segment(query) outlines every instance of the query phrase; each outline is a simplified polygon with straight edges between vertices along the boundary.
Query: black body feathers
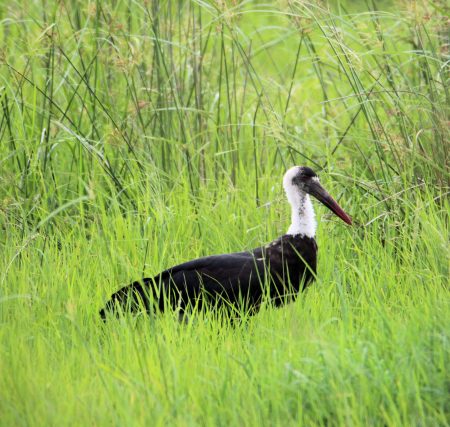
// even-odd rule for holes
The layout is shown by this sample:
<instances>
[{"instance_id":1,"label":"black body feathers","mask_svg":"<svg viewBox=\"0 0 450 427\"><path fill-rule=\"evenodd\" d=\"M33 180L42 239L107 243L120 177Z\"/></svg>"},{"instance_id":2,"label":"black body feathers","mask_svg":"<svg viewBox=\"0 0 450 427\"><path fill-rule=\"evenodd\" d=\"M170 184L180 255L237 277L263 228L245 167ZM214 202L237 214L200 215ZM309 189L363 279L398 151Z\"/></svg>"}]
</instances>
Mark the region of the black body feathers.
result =
<instances>
[{"instance_id":1,"label":"black body feathers","mask_svg":"<svg viewBox=\"0 0 450 427\"><path fill-rule=\"evenodd\" d=\"M200 308L206 303L216 306L224 305L233 308L257 311L264 297L268 297L278 306L289 300L294 299L298 292L305 288L314 277L316 270L317 245L314 239L300 235L285 235L265 246L257 248L252 251L204 257L181 264L164 271L152 278L145 278L122 288L113 294L100 313L102 317L106 318L106 312L117 312L119 305L123 311L130 310L135 312L144 309L149 312L156 310L163 311L169 307L174 309L178 308L183 311L190 305Z\"/></svg>"}]
</instances>

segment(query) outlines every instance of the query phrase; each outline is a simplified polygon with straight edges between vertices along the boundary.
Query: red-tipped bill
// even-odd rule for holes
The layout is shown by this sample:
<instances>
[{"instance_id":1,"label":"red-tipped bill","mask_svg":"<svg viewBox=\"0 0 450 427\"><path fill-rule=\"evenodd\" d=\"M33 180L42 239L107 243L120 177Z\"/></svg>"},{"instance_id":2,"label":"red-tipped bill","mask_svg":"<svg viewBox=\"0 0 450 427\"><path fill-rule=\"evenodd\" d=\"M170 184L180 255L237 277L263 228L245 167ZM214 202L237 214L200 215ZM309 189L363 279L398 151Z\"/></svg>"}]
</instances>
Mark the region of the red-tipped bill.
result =
<instances>
[{"instance_id":1,"label":"red-tipped bill","mask_svg":"<svg viewBox=\"0 0 450 427\"><path fill-rule=\"evenodd\" d=\"M352 226L352 221L349 215L347 215L344 211L325 189L322 187L318 181L312 181L308 187L308 193L312 195L346 223Z\"/></svg>"}]
</instances>

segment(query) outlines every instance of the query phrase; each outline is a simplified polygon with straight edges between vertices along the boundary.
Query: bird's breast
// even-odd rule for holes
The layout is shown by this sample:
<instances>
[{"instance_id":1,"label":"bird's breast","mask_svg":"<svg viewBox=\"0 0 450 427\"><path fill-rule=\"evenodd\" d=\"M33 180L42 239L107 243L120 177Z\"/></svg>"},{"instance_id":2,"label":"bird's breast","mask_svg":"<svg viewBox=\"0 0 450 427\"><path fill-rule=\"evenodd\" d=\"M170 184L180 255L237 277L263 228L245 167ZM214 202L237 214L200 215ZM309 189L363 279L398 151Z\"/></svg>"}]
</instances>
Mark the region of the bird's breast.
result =
<instances>
[{"instance_id":1,"label":"bird's breast","mask_svg":"<svg viewBox=\"0 0 450 427\"><path fill-rule=\"evenodd\" d=\"M274 261L278 259L288 262L297 262L308 259L315 258L317 253L317 245L314 238L299 235L293 236L289 235L285 235L267 245L265 248L265 258L270 261Z\"/></svg>"}]
</instances>

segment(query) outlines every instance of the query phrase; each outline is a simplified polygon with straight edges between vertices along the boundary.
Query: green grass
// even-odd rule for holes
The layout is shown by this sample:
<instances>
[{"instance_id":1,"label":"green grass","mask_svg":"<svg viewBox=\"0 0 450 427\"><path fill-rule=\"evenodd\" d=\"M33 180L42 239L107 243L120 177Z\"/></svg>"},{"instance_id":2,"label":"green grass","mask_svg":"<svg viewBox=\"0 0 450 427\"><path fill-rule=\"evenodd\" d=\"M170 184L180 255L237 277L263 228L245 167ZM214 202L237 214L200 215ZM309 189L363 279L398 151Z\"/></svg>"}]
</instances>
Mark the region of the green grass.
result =
<instances>
[{"instance_id":1,"label":"green grass","mask_svg":"<svg viewBox=\"0 0 450 427\"><path fill-rule=\"evenodd\" d=\"M105 425L388 425L444 426L450 424L449 329L449 170L448 9L445 2L290 2L128 2L38 2L21 0L0 7L0 426ZM200 313L182 325L174 315L135 318L128 316L102 324L97 312L111 292L130 281L202 255L250 249L281 235L288 227L289 213L280 184L285 168L303 163L320 172L322 183L355 220L355 227L347 227L317 204L319 254L318 281L294 303L281 309L265 306L259 314L233 326L213 313Z\"/></svg>"}]
</instances>

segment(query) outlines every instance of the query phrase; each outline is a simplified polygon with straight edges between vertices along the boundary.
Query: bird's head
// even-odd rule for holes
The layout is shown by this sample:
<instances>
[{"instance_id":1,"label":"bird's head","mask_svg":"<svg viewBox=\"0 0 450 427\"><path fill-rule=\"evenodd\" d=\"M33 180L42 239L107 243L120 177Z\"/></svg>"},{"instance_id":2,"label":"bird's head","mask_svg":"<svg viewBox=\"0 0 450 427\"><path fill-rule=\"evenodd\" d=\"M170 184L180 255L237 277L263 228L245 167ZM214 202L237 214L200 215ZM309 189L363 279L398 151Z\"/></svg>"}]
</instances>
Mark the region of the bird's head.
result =
<instances>
[{"instance_id":1,"label":"bird's head","mask_svg":"<svg viewBox=\"0 0 450 427\"><path fill-rule=\"evenodd\" d=\"M350 225L353 223L351 219L331 196L320 184L317 174L310 167L294 166L285 173L283 180L283 185L288 199L291 204L297 204L299 199L306 193L314 197L318 200L345 222Z\"/></svg>"}]
</instances>

